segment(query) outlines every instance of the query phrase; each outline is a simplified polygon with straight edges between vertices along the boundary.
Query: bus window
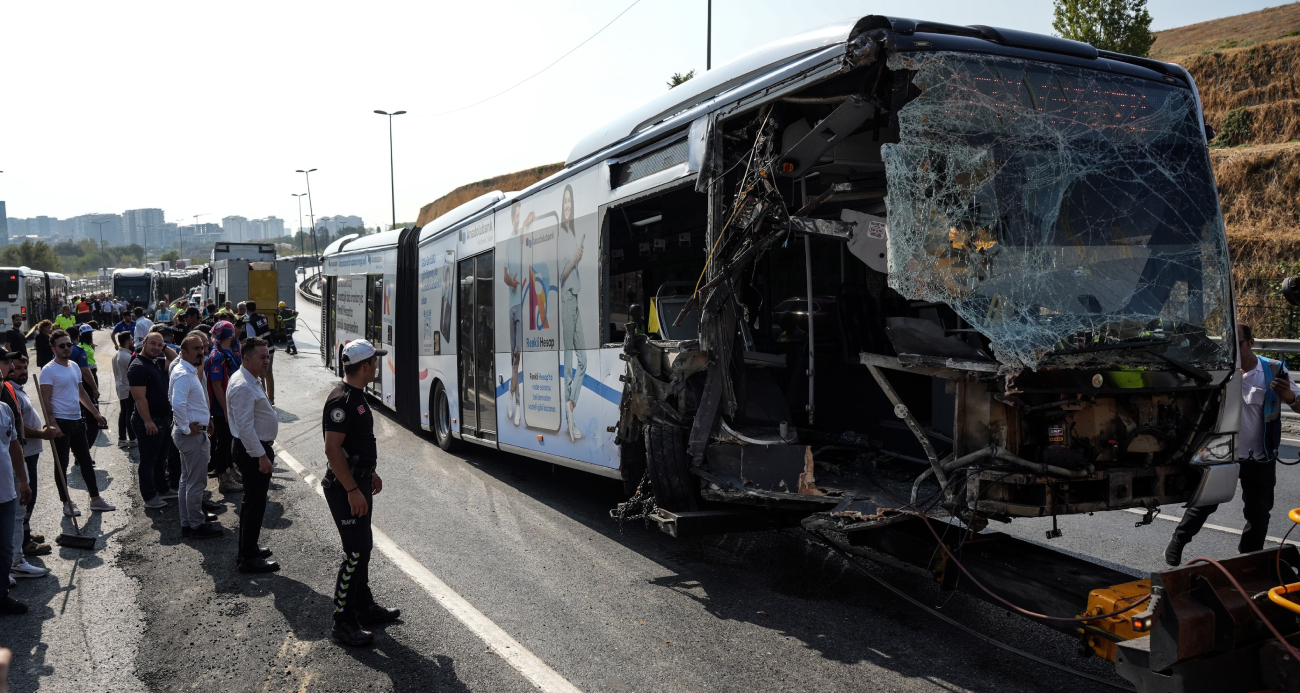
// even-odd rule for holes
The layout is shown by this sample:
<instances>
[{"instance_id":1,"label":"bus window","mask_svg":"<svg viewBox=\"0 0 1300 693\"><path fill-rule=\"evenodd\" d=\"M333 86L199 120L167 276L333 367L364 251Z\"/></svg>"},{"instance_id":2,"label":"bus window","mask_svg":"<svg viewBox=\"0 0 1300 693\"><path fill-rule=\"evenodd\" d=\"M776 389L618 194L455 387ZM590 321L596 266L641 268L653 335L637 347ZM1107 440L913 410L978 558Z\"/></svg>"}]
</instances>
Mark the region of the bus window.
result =
<instances>
[{"instance_id":1,"label":"bus window","mask_svg":"<svg viewBox=\"0 0 1300 693\"><path fill-rule=\"evenodd\" d=\"M642 315L649 318L649 301L668 285L673 287L667 294L683 291L689 295L704 269L707 216L707 197L688 185L612 208L606 214L609 243L608 265L611 279L610 293L605 306L606 341L620 340L631 304L642 305ZM694 339L696 329L683 325L674 330L671 339Z\"/></svg>"},{"instance_id":2,"label":"bus window","mask_svg":"<svg viewBox=\"0 0 1300 693\"><path fill-rule=\"evenodd\" d=\"M19 290L20 280L17 272L7 272L0 275L0 300L12 302L19 300Z\"/></svg>"}]
</instances>

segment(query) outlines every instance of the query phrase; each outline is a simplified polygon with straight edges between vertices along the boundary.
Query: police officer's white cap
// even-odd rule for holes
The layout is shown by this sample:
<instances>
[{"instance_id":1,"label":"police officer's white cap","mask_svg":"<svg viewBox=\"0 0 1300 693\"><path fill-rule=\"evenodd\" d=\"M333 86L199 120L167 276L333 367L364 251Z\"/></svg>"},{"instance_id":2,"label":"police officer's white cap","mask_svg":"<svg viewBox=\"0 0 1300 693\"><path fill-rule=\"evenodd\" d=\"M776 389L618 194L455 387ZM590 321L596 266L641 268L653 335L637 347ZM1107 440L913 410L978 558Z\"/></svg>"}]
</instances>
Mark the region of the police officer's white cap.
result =
<instances>
[{"instance_id":1,"label":"police officer's white cap","mask_svg":"<svg viewBox=\"0 0 1300 693\"><path fill-rule=\"evenodd\" d=\"M349 342L344 348L342 354L342 364L358 363L367 360L376 355L386 355L389 351L381 349L376 349L370 341L362 339Z\"/></svg>"}]
</instances>

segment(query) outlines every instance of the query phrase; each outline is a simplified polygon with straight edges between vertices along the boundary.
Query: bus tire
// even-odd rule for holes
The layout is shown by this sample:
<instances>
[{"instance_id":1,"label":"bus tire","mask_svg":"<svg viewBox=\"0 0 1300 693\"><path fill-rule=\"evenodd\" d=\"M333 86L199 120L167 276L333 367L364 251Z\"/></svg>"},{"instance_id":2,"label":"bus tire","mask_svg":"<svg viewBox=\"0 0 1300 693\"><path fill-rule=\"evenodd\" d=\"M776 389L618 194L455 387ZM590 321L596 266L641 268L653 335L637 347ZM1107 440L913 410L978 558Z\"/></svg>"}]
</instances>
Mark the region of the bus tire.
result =
<instances>
[{"instance_id":1,"label":"bus tire","mask_svg":"<svg viewBox=\"0 0 1300 693\"><path fill-rule=\"evenodd\" d=\"M430 402L430 427L434 434L436 444L444 451L449 452L455 449L458 442L451 434L451 420L450 409L445 389L441 381L437 381Z\"/></svg>"},{"instance_id":2,"label":"bus tire","mask_svg":"<svg viewBox=\"0 0 1300 693\"><path fill-rule=\"evenodd\" d=\"M651 420L646 426L643 433L646 453L646 462L654 493L656 506L672 512L697 511L700 505L699 479L690 470L690 463L685 444L685 428L675 425Z\"/></svg>"},{"instance_id":3,"label":"bus tire","mask_svg":"<svg viewBox=\"0 0 1300 693\"><path fill-rule=\"evenodd\" d=\"M620 470L622 477L624 495L630 497L634 495L639 487L646 473L646 461L645 436L643 435L632 441L623 440L620 444Z\"/></svg>"}]
</instances>

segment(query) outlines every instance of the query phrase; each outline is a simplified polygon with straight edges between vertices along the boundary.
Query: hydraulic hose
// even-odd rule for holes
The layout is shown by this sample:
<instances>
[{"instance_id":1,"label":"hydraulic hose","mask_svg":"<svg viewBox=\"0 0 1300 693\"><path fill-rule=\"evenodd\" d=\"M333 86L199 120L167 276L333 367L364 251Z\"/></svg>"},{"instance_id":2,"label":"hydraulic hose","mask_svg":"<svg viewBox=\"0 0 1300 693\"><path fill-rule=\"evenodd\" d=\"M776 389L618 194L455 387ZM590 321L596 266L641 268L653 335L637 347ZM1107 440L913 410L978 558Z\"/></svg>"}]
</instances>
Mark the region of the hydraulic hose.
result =
<instances>
[{"instance_id":1,"label":"hydraulic hose","mask_svg":"<svg viewBox=\"0 0 1300 693\"><path fill-rule=\"evenodd\" d=\"M970 465L987 458L991 458L1018 466L1037 473L1068 478L1080 479L1088 477L1091 473L1088 469L1072 470L1053 465L1033 462L1019 457L999 446L991 446L941 464L943 471L950 472Z\"/></svg>"}]
</instances>

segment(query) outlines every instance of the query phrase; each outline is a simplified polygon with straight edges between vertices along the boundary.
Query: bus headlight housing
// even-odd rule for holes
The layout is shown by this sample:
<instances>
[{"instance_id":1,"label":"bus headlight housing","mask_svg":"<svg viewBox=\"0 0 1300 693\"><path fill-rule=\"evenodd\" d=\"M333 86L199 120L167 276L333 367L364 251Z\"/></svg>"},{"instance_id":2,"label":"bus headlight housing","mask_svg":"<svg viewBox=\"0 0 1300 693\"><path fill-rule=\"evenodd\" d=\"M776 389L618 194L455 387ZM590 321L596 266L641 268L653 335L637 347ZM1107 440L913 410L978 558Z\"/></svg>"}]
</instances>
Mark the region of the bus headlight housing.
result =
<instances>
[{"instance_id":1,"label":"bus headlight housing","mask_svg":"<svg viewBox=\"0 0 1300 693\"><path fill-rule=\"evenodd\" d=\"M1201 465L1211 465L1228 463L1235 461L1235 434L1230 433L1207 436L1203 441L1200 447L1191 459L1192 464Z\"/></svg>"}]
</instances>

